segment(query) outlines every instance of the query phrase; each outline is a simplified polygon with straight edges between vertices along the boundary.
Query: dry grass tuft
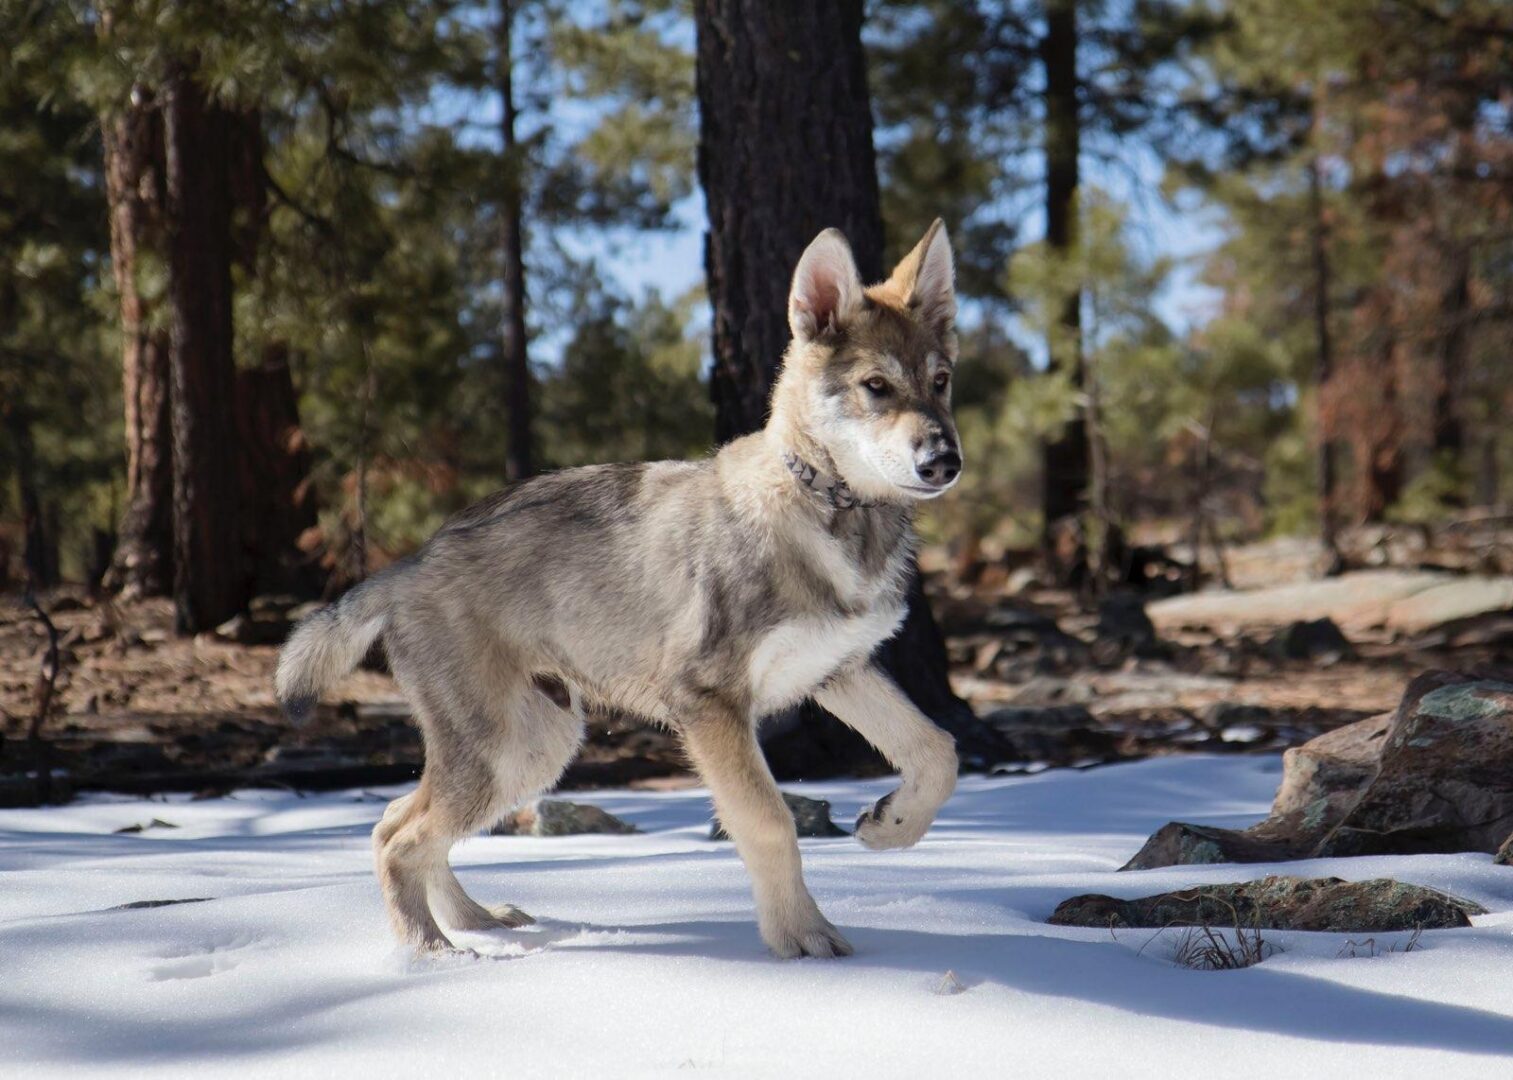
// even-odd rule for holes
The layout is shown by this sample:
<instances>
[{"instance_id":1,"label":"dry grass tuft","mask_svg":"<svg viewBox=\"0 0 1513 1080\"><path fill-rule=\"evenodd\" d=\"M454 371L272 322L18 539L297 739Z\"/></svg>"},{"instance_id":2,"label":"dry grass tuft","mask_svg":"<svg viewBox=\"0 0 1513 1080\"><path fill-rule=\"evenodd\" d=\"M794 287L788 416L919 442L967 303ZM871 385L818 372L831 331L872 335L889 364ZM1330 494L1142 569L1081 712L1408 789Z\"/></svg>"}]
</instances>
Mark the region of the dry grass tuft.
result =
<instances>
[{"instance_id":1,"label":"dry grass tuft","mask_svg":"<svg viewBox=\"0 0 1513 1080\"><path fill-rule=\"evenodd\" d=\"M1424 928L1420 925L1415 927L1409 938L1403 942L1394 942L1385 946L1380 945L1375 937L1370 937L1358 942L1352 939L1346 941L1337 954L1337 958L1370 958L1382 955L1411 952L1422 947L1420 941Z\"/></svg>"}]
</instances>

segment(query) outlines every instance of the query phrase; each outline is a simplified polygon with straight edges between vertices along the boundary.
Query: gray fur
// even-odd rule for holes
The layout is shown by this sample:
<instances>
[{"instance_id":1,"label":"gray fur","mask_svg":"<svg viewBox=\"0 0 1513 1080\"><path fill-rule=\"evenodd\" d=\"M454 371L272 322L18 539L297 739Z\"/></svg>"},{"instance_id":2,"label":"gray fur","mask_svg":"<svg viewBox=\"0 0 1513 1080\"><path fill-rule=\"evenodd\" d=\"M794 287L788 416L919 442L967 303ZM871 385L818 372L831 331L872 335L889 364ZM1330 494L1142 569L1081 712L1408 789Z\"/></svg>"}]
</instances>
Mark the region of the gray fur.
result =
<instances>
[{"instance_id":1,"label":"gray fur","mask_svg":"<svg viewBox=\"0 0 1513 1080\"><path fill-rule=\"evenodd\" d=\"M815 694L881 748L904 774L886 820L877 816L857 836L872 847L902 846L917 840L954 784L955 758L950 744L868 660L902 620L912 544L912 505L920 495L908 463L928 438L953 440L948 403L932 375L955 359L949 324L913 322L911 290L935 228L892 278L844 311L824 312L824 334L796 339L785 360L769 425L703 461L593 466L542 476L493 495L453 518L418 552L302 622L287 644L276 675L279 700L296 718L357 663L378 635L423 731L428 762L419 789L392 805L374 834L376 860L390 914L401 939L424 949L449 947L436 913L460 930L515 925L527 917L514 909L485 909L468 899L445 864L450 843L555 782L582 739L585 706L599 705L640 715L681 732L753 877L762 935L779 955L838 955L850 947L819 913L802 882L792 827L755 742L760 717ZM782 460L790 450L839 478L875 505L837 510L796 480ZM885 409L866 407L875 398L856 381L880 363L894 373L897 390ZM829 232L817 240L822 266L801 262L797 276L832 273L849 250Z\"/></svg>"}]
</instances>

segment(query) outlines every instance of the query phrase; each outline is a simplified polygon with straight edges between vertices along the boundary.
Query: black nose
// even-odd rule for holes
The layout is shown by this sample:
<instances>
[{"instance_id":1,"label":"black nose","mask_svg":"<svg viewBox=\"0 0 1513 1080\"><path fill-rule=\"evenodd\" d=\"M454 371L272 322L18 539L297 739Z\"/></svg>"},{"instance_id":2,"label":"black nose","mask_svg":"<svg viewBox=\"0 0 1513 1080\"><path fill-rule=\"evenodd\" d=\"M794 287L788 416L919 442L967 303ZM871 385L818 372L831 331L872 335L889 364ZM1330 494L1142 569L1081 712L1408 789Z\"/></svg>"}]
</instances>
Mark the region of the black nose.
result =
<instances>
[{"instance_id":1,"label":"black nose","mask_svg":"<svg viewBox=\"0 0 1513 1080\"><path fill-rule=\"evenodd\" d=\"M955 450L948 450L932 457L915 467L920 478L927 483L936 486L941 486L951 483L959 475L962 463L960 455Z\"/></svg>"}]
</instances>

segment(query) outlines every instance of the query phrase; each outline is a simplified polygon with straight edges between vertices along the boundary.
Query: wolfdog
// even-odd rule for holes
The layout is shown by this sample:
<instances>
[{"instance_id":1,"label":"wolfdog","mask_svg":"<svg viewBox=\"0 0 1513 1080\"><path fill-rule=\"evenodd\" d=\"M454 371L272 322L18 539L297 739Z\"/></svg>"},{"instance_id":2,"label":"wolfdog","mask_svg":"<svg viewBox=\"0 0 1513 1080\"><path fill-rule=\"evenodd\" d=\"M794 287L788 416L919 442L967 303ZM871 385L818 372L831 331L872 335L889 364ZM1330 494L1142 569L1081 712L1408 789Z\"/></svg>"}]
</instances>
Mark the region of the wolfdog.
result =
<instances>
[{"instance_id":1,"label":"wolfdog","mask_svg":"<svg viewBox=\"0 0 1513 1080\"><path fill-rule=\"evenodd\" d=\"M427 952L453 948L444 931L518 927L534 920L510 904L486 908L467 895L448 864L452 843L495 822L510 806L555 784L581 743L587 705L605 705L671 727L680 735L752 880L760 936L778 957L847 955L852 947L820 911L803 881L794 824L767 767L756 734L759 720L811 696L877 747L901 773L901 785L860 817L855 836L870 849L903 848L918 842L956 785L954 741L922 714L870 658L902 623L912 559L914 506L954 485L963 465L949 403L956 352L953 253L938 219L885 282L864 288L848 242L837 229L823 231L804 251L792 280L788 308L791 335L764 430L728 443L707 461L587 466L540 476L497 493L451 519L422 548L301 621L283 650L276 676L277 698L296 722L382 638L390 666L423 731L426 764L416 791L391 803L373 833L377 876L400 941Z\"/></svg>"}]
</instances>

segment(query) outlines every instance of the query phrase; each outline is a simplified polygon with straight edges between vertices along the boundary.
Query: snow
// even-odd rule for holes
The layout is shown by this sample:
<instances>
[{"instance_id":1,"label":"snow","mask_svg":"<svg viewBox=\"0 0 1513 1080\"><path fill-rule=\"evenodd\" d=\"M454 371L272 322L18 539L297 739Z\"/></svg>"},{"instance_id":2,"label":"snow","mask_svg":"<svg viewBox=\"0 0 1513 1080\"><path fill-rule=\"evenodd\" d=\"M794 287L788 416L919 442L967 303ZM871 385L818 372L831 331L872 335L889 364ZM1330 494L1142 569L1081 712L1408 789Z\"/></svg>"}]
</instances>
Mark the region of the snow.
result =
<instances>
[{"instance_id":1,"label":"snow","mask_svg":"<svg viewBox=\"0 0 1513 1080\"><path fill-rule=\"evenodd\" d=\"M1013 778L966 778L929 836L912 851L870 853L850 839L803 841L808 881L822 907L857 947L849 960L777 962L764 952L752 920L746 877L730 844L710 841L704 792L599 792L581 797L644 828L640 836L475 837L453 851L462 881L484 902L511 901L544 919L534 930L466 937L487 958L413 962L394 948L371 874L368 833L394 789L309 796L255 790L208 801L95 796L62 808L0 811L0 1075L306 1076L483 1075L511 1078L637 1076L689 1070L740 1076L1224 1077L1302 1075L1510 1077L1513 1066L1513 872L1482 854L1339 859L1267 867L1193 867L1115 874L1151 830L1170 819L1239 826L1262 817L1281 774L1277 757L1176 757L1080 772L1060 770ZM1049 927L1043 921L1061 899L1086 891L1135 896L1186 885L1259 876L1272 870L1358 879L1388 875L1470 897L1490 910L1469 929L1425 933L1413 952L1384 952L1407 935L1378 935L1379 955L1345 958L1345 935L1268 934L1282 951L1259 966L1236 972L1193 972L1170 963L1170 935ZM887 790L885 781L790 785L791 790L832 800L842 821ZM124 903L189 898L205 902L119 911ZM179 827L115 834L158 817Z\"/></svg>"}]
</instances>

